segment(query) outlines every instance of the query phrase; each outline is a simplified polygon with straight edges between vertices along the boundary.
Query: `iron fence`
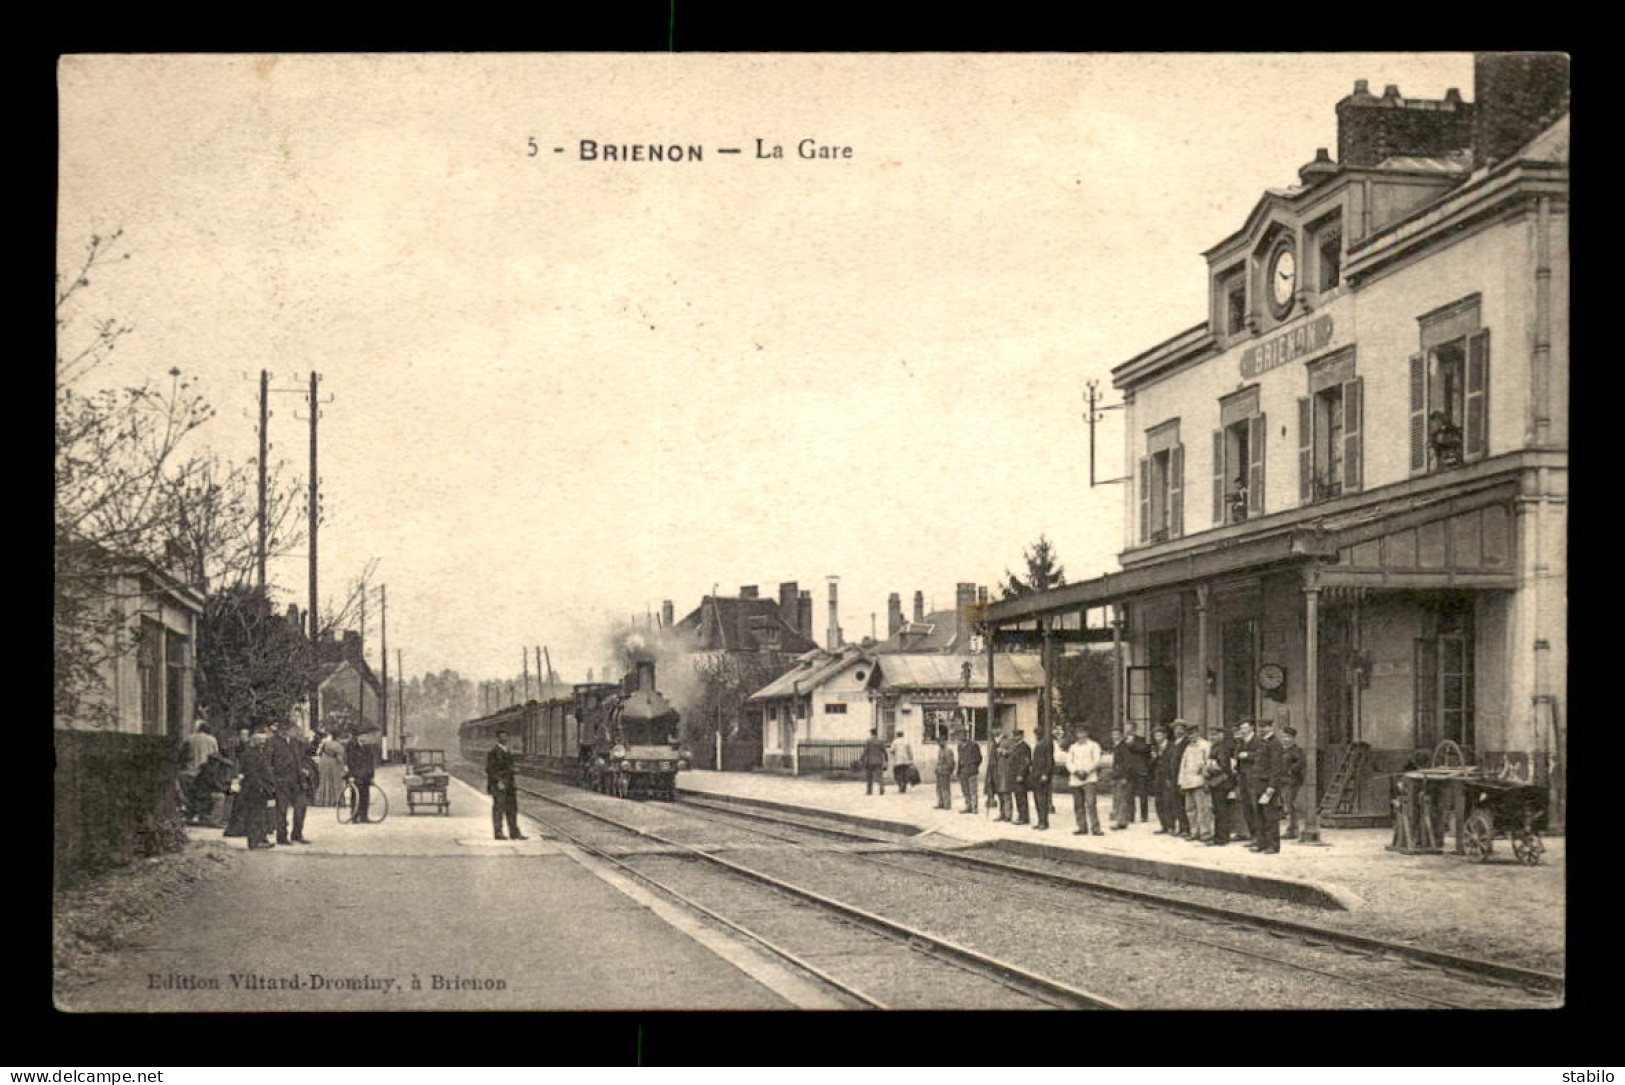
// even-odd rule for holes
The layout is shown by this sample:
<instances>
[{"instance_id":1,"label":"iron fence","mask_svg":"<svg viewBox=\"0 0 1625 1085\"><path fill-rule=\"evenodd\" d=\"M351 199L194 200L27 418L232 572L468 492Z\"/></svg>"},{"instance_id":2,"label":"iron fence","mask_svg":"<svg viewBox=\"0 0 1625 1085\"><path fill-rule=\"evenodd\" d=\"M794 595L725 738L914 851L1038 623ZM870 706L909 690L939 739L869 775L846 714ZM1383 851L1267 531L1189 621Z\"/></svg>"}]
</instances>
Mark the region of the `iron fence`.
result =
<instances>
[{"instance_id":1,"label":"iron fence","mask_svg":"<svg viewBox=\"0 0 1625 1085\"><path fill-rule=\"evenodd\" d=\"M862 771L858 765L866 743L862 741L808 741L797 743L796 775L826 774L858 774Z\"/></svg>"}]
</instances>

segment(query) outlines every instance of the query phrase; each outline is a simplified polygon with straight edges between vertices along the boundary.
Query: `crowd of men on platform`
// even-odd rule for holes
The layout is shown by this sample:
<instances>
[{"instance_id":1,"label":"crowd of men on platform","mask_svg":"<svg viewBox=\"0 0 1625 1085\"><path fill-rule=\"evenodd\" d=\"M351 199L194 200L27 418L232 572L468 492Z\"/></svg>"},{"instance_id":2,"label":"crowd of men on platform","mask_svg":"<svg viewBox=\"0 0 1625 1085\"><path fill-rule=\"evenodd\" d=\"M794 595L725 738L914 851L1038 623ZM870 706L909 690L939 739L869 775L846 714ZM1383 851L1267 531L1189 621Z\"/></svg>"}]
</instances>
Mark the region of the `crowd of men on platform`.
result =
<instances>
[{"instance_id":1,"label":"crowd of men on platform","mask_svg":"<svg viewBox=\"0 0 1625 1085\"><path fill-rule=\"evenodd\" d=\"M310 843L304 835L307 808L312 805L333 806L343 802L343 781L356 783L353 824L370 821L369 796L376 765L376 750L362 729L351 729L347 742L321 730L310 736L286 721L231 730L202 723L183 741L180 779L187 823L223 829L225 837L244 837L251 850ZM274 828L275 843L267 839Z\"/></svg>"},{"instance_id":2,"label":"crowd of men on platform","mask_svg":"<svg viewBox=\"0 0 1625 1085\"><path fill-rule=\"evenodd\" d=\"M1030 746L1021 730L1004 728L990 745L988 771L982 776L983 749L962 727L939 732L936 771L937 809L952 809L953 781L958 780L965 814L978 813L978 778L990 812L997 806L997 820L1048 830L1055 789L1071 791L1077 835L1105 835L1097 805L1103 788L1112 801L1110 828L1123 831L1134 821L1148 822L1153 806L1161 827L1154 832L1221 847L1236 839L1247 840L1249 848L1264 854L1279 853L1282 819L1288 821L1286 839L1298 836L1298 796L1304 780L1305 754L1289 725L1277 736L1274 720L1241 720L1210 741L1197 726L1178 719L1152 727L1149 742L1134 726L1112 729L1109 747L1103 748L1085 729L1059 729L1059 743L1040 725ZM860 759L870 794L877 782L885 794L885 768L890 764L901 793L915 775L911 748L900 736L888 748L873 729Z\"/></svg>"}]
</instances>

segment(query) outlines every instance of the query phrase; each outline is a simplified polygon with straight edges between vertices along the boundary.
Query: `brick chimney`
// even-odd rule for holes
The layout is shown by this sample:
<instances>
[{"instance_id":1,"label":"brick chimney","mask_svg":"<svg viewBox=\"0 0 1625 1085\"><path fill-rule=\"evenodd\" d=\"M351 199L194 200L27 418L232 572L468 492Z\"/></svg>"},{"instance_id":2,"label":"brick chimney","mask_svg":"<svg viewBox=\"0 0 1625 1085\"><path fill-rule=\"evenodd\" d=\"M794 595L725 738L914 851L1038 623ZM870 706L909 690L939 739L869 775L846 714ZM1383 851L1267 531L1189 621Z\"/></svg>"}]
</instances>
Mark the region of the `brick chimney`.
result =
<instances>
[{"instance_id":1,"label":"brick chimney","mask_svg":"<svg viewBox=\"0 0 1625 1085\"><path fill-rule=\"evenodd\" d=\"M797 582L781 582L778 587L779 609L781 619L791 629L799 630L799 610L798 605L799 595Z\"/></svg>"},{"instance_id":2,"label":"brick chimney","mask_svg":"<svg viewBox=\"0 0 1625 1085\"><path fill-rule=\"evenodd\" d=\"M828 583L828 615L827 646L830 651L838 650L842 646L841 633L838 621L838 583L839 577L835 575L826 576Z\"/></svg>"},{"instance_id":3,"label":"brick chimney","mask_svg":"<svg viewBox=\"0 0 1625 1085\"><path fill-rule=\"evenodd\" d=\"M812 594L810 590L801 590L798 599L798 620L796 624L797 630L806 638L813 639L813 626L814 622Z\"/></svg>"},{"instance_id":4,"label":"brick chimney","mask_svg":"<svg viewBox=\"0 0 1625 1085\"><path fill-rule=\"evenodd\" d=\"M894 637L902 626L903 622L903 614L900 594L894 592L888 596L888 637Z\"/></svg>"},{"instance_id":5,"label":"brick chimney","mask_svg":"<svg viewBox=\"0 0 1625 1085\"><path fill-rule=\"evenodd\" d=\"M967 608L975 606L977 598L977 586L970 582L961 582L956 585L955 603L956 645L962 647L968 638L970 623Z\"/></svg>"},{"instance_id":6,"label":"brick chimney","mask_svg":"<svg viewBox=\"0 0 1625 1085\"><path fill-rule=\"evenodd\" d=\"M1344 166L1374 166L1390 156L1438 156L1472 147L1474 130L1474 104L1461 101L1459 91L1452 89L1440 100L1402 98L1397 85L1388 85L1380 98L1370 94L1367 80L1356 80L1354 92L1337 103L1338 137L1337 161Z\"/></svg>"},{"instance_id":7,"label":"brick chimney","mask_svg":"<svg viewBox=\"0 0 1625 1085\"><path fill-rule=\"evenodd\" d=\"M674 620L674 604L672 600L667 599L662 601L661 608L661 616L662 628L667 629L673 628Z\"/></svg>"},{"instance_id":8,"label":"brick chimney","mask_svg":"<svg viewBox=\"0 0 1625 1085\"><path fill-rule=\"evenodd\" d=\"M915 591L913 601L913 621L916 623L923 623L925 619L924 598L922 591Z\"/></svg>"},{"instance_id":9,"label":"brick chimney","mask_svg":"<svg viewBox=\"0 0 1625 1085\"><path fill-rule=\"evenodd\" d=\"M1475 53L1474 74L1475 116L1472 141L1475 167L1491 165L1508 157L1569 106L1569 58L1564 54L1545 53Z\"/></svg>"},{"instance_id":10,"label":"brick chimney","mask_svg":"<svg viewBox=\"0 0 1625 1085\"><path fill-rule=\"evenodd\" d=\"M758 585L746 585L739 588L739 597L745 599L755 599L759 597Z\"/></svg>"}]
</instances>

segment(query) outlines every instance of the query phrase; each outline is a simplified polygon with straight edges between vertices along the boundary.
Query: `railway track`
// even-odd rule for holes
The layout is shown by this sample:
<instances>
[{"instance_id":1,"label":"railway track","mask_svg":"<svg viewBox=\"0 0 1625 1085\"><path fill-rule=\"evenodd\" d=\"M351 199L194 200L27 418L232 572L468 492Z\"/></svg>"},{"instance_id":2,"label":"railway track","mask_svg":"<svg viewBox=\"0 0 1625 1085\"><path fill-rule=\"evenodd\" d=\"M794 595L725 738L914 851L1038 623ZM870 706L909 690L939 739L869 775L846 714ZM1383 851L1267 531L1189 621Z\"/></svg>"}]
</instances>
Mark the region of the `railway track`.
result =
<instances>
[{"instance_id":1,"label":"railway track","mask_svg":"<svg viewBox=\"0 0 1625 1085\"><path fill-rule=\"evenodd\" d=\"M1560 975L1404 943L1393 942L1326 927L1252 913L1095 881L1078 875L1059 873L1004 859L924 847L905 840L898 842L902 848L971 870L1013 875L1107 898L1148 905L1218 927L1253 928L1312 946L1331 946L1350 954L1395 958L1417 966L1434 968L1457 976L1522 990L1535 1000L1551 1000L1562 996L1565 979ZM877 840L875 834L840 826L820 824L817 819L753 810L684 795L682 804L728 817L752 820L846 839Z\"/></svg>"},{"instance_id":2,"label":"railway track","mask_svg":"<svg viewBox=\"0 0 1625 1085\"><path fill-rule=\"evenodd\" d=\"M896 857L865 853L852 855L853 859L943 882L966 885L1043 908L1062 908L1077 914L1100 918L1116 925L1314 975L1387 998L1443 1008L1526 1007L1552 1006L1562 990L1562 977L1278 919L1098 883L991 858L925 848L902 841ZM761 832L793 847L807 847L806 834L825 834L842 839L874 837L801 819L762 814L686 797L683 804L709 812L696 815L725 822L734 817L767 822L777 828ZM972 879L942 870L946 867L976 872L981 878ZM1145 905L1154 907L1155 921L1148 920ZM1036 891L1052 888L1062 893Z\"/></svg>"},{"instance_id":3,"label":"railway track","mask_svg":"<svg viewBox=\"0 0 1625 1085\"><path fill-rule=\"evenodd\" d=\"M973 1008L980 1007L1102 1009L1120 1008L1109 1000L953 942L734 863L694 845L673 840L534 789L521 787L520 794L550 804L547 812L525 811L551 832L646 885L674 899L815 978L861 1008ZM638 848L618 855L567 821L582 818L628 836ZM660 851L648 852L647 843L660 845ZM740 878L752 883L743 892Z\"/></svg>"},{"instance_id":4,"label":"railway track","mask_svg":"<svg viewBox=\"0 0 1625 1085\"><path fill-rule=\"evenodd\" d=\"M1021 979L985 1005L1309 1005L1404 1008L1525 1008L1557 1005L1562 993L1562 977L1109 885L992 858L944 851L810 818L749 810L688 798L676 804L626 804L568 790L605 809L589 809L553 794L521 788L550 809L612 827L643 857L631 860L639 868L658 867L666 882L689 880L700 863L776 892L780 908L792 900L949 960L959 969ZM829 973L817 960L748 927L740 933L815 976ZM870 974L919 967L900 963L893 952L875 957ZM881 997L852 995L858 1005L934 1005ZM1087 993L1055 976L1089 976ZM1146 974L1175 978L1170 986L1147 985ZM1238 1001L1222 997L1235 984L1251 997ZM1206 1002L1175 990L1209 988ZM1010 1000L1015 993L1037 994L1037 1003ZM690 900L727 925L717 908ZM944 987L925 978L919 986L940 992ZM681 897L685 887L667 884L663 890ZM722 906L742 904L723 893ZM838 956L863 952L846 945Z\"/></svg>"}]
</instances>

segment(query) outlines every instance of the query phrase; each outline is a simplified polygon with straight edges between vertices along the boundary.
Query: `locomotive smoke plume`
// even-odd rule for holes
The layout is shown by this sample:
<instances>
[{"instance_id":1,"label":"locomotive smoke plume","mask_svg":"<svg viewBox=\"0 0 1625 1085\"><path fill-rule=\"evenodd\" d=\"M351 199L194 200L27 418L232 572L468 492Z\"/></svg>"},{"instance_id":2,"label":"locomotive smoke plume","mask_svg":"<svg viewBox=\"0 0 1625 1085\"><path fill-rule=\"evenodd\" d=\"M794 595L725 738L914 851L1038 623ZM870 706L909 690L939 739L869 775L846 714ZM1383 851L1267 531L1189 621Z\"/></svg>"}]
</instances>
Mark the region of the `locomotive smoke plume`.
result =
<instances>
[{"instance_id":1,"label":"locomotive smoke plume","mask_svg":"<svg viewBox=\"0 0 1625 1085\"><path fill-rule=\"evenodd\" d=\"M692 716L700 704L701 686L694 669L695 649L691 636L669 628L656 628L643 623L618 622L609 629L605 654L614 661L614 670L602 677L606 681L619 681L624 675L634 672L637 661L652 660L656 665L655 686L686 719Z\"/></svg>"}]
</instances>

